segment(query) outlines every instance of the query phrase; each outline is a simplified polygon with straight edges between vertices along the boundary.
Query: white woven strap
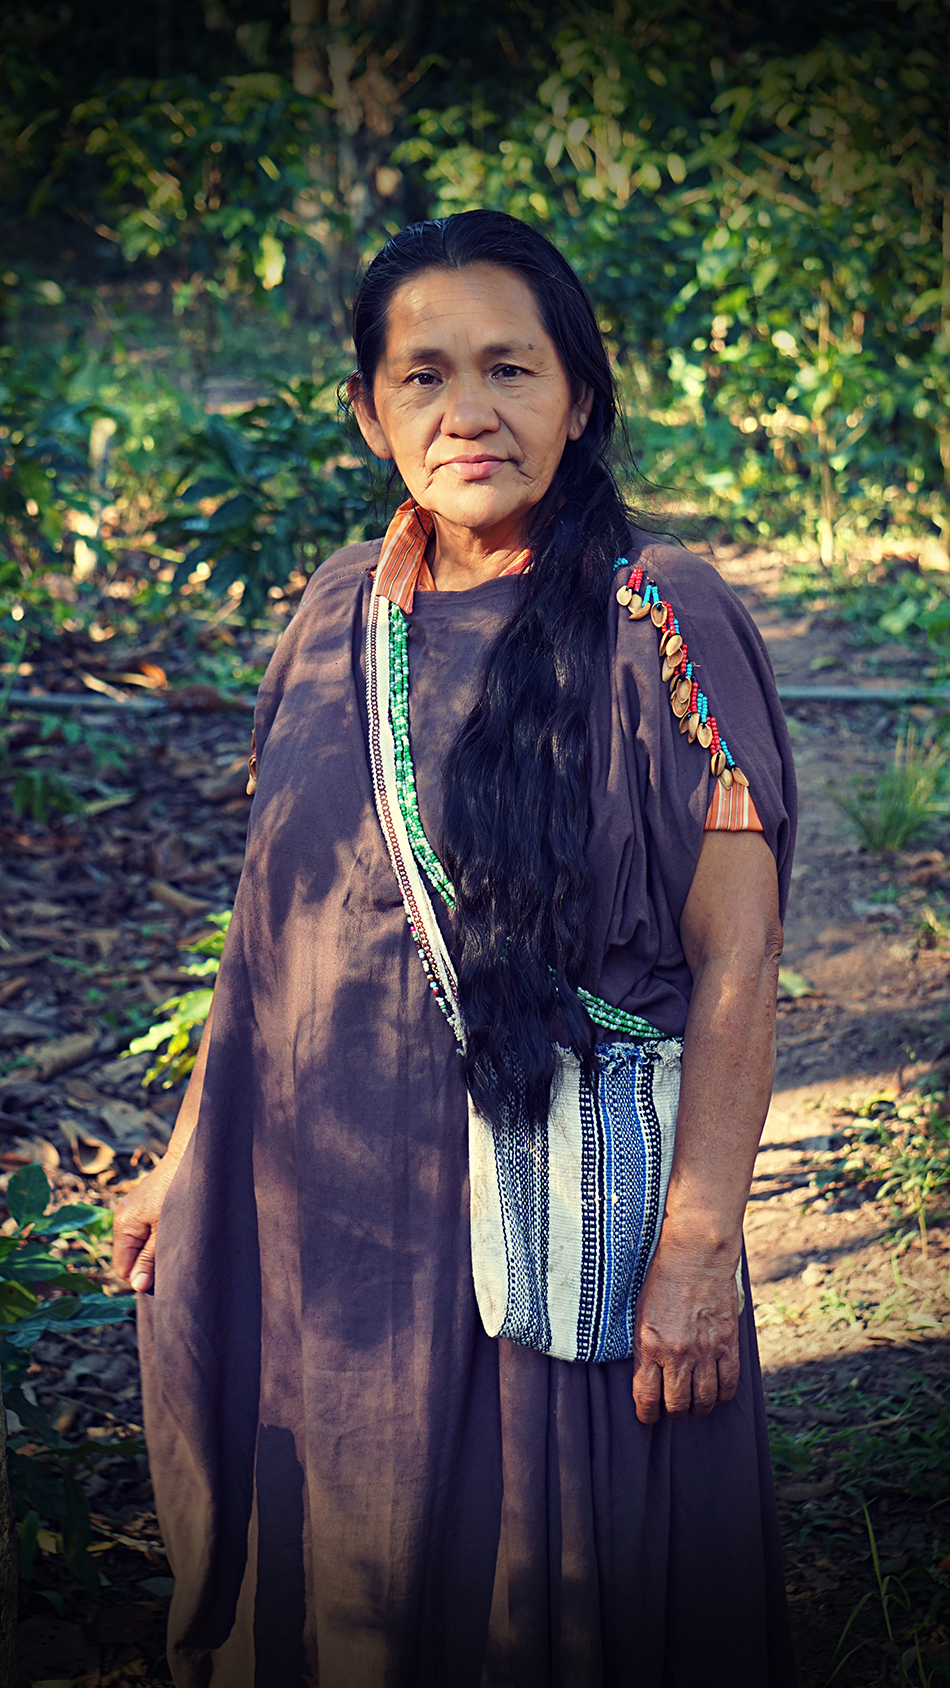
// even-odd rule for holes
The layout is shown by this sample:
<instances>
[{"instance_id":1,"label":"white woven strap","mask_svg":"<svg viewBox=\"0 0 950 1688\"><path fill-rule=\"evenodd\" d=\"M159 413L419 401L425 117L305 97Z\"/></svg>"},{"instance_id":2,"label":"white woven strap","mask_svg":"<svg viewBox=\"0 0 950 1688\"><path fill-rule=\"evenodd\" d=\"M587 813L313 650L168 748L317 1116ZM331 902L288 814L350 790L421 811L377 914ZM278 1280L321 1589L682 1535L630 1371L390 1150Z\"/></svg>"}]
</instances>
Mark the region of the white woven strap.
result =
<instances>
[{"instance_id":1,"label":"white woven strap","mask_svg":"<svg viewBox=\"0 0 950 1688\"><path fill-rule=\"evenodd\" d=\"M366 675L370 760L376 809L412 933L430 971L437 980L448 1009L447 1017L461 1048L465 1041L455 971L413 852L398 800L394 741L390 717L390 658L389 631L390 601L378 591L378 578L374 578L369 607L366 644Z\"/></svg>"}]
</instances>

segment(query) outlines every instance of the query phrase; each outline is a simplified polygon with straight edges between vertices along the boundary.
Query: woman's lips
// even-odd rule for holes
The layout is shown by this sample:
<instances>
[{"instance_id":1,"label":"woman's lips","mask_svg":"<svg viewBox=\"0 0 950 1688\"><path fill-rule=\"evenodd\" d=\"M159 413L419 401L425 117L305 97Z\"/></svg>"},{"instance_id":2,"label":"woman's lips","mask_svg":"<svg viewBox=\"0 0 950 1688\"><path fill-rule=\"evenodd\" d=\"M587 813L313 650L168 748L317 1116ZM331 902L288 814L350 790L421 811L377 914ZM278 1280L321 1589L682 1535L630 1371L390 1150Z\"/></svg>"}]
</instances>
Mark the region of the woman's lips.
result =
<instances>
[{"instance_id":1,"label":"woman's lips","mask_svg":"<svg viewBox=\"0 0 950 1688\"><path fill-rule=\"evenodd\" d=\"M489 478L507 460L495 457L478 457L476 458L460 458L453 460L442 466L455 473L458 478L467 481L477 481Z\"/></svg>"}]
</instances>

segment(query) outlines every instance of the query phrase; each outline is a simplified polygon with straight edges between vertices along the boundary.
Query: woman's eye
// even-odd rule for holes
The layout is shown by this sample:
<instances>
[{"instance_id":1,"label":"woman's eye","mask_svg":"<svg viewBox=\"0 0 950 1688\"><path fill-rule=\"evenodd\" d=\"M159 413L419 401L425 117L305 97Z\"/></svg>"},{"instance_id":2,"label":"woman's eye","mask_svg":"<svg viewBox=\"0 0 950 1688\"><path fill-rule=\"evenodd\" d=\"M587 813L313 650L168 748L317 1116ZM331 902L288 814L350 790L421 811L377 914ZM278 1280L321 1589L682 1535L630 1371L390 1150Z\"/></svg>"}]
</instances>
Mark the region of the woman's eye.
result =
<instances>
[{"instance_id":1,"label":"woman's eye","mask_svg":"<svg viewBox=\"0 0 950 1688\"><path fill-rule=\"evenodd\" d=\"M500 376L506 379L515 379L522 376L525 372L521 367L507 364L496 367L493 372L496 376Z\"/></svg>"},{"instance_id":2,"label":"woman's eye","mask_svg":"<svg viewBox=\"0 0 950 1688\"><path fill-rule=\"evenodd\" d=\"M410 377L410 383L419 385L420 387L427 388L437 383L439 378L436 374L430 371L421 371L413 373Z\"/></svg>"}]
</instances>

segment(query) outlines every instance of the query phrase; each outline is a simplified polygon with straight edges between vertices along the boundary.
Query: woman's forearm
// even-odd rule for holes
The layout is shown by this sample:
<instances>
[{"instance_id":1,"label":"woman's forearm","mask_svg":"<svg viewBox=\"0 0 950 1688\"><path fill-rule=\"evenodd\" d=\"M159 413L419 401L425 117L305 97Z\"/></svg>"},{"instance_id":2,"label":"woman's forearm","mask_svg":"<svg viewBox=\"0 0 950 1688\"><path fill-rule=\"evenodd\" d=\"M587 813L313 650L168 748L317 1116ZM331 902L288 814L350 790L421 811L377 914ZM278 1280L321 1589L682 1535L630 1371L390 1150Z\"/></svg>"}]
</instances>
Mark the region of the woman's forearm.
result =
<instances>
[{"instance_id":1,"label":"woman's forearm","mask_svg":"<svg viewBox=\"0 0 950 1688\"><path fill-rule=\"evenodd\" d=\"M714 1255L723 1251L739 1255L743 1215L750 1187L756 1152L769 1103L775 1060L775 999L781 940L774 861L760 834L711 834L706 836L682 922L684 948L694 981L684 1043L682 1084L664 1238Z\"/></svg>"},{"instance_id":2,"label":"woman's forearm","mask_svg":"<svg viewBox=\"0 0 950 1688\"><path fill-rule=\"evenodd\" d=\"M775 863L761 834L706 834L681 923L684 952L694 981L686 1030L673 1166L659 1242L638 1303L633 1394L638 1416L646 1425L657 1421L663 1405L672 1417L706 1413L734 1396L740 1374L736 1266L741 1252L742 1224L758 1142L768 1106L773 1071L776 977L781 944Z\"/></svg>"},{"instance_id":3,"label":"woman's forearm","mask_svg":"<svg viewBox=\"0 0 950 1688\"><path fill-rule=\"evenodd\" d=\"M664 1241L714 1256L725 1253L737 1260L741 1247L741 1230L757 1149L770 1098L775 1058L775 1008L778 956L774 946L764 946L760 957L712 956L701 965L696 975L685 1036L675 1151L663 1232Z\"/></svg>"}]
</instances>

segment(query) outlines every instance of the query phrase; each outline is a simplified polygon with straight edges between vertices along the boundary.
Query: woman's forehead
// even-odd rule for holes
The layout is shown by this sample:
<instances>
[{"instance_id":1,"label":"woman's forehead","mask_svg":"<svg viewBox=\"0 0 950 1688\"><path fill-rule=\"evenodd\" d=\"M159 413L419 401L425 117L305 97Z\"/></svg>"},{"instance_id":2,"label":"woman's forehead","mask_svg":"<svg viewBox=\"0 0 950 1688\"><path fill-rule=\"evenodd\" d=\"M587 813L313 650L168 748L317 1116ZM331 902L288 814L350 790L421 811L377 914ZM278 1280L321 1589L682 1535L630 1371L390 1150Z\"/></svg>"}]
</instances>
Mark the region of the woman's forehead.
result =
<instances>
[{"instance_id":1,"label":"woman's forehead","mask_svg":"<svg viewBox=\"0 0 950 1688\"><path fill-rule=\"evenodd\" d=\"M478 264L459 269L429 268L402 282L392 295L387 314L387 356L425 353L447 338L474 343L500 357L517 349L538 351L552 347L530 287L515 271L496 265Z\"/></svg>"}]
</instances>

